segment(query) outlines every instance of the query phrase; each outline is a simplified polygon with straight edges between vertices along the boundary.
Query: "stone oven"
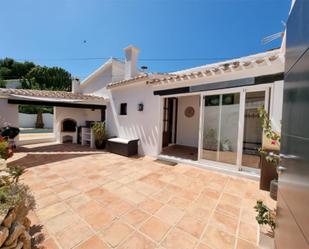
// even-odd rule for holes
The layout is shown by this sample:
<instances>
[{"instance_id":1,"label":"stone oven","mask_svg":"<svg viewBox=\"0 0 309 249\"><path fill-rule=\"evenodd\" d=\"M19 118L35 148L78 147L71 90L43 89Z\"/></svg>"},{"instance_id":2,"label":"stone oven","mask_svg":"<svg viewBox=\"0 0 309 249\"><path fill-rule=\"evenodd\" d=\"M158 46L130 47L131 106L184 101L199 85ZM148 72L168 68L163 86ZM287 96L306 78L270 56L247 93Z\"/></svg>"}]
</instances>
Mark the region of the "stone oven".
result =
<instances>
[{"instance_id":1,"label":"stone oven","mask_svg":"<svg viewBox=\"0 0 309 249\"><path fill-rule=\"evenodd\" d=\"M60 140L62 143L77 143L77 123L74 119L66 118L68 119L64 119L61 123L61 127Z\"/></svg>"},{"instance_id":2,"label":"stone oven","mask_svg":"<svg viewBox=\"0 0 309 249\"><path fill-rule=\"evenodd\" d=\"M77 123L75 120L71 119L64 119L62 122L62 127L61 131L64 132L74 132L76 131Z\"/></svg>"}]
</instances>

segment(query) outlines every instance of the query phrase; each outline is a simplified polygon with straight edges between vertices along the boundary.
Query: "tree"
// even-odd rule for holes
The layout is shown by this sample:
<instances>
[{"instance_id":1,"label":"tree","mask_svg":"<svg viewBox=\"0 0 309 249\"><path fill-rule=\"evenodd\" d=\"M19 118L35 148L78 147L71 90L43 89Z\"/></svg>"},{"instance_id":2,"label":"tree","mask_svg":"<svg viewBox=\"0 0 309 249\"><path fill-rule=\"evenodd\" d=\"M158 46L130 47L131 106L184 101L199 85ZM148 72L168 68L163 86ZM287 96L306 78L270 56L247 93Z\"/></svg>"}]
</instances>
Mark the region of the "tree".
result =
<instances>
[{"instance_id":1,"label":"tree","mask_svg":"<svg viewBox=\"0 0 309 249\"><path fill-rule=\"evenodd\" d=\"M30 70L23 78L21 81L22 85L22 88L32 89L49 90L55 90L70 91L71 89L71 74L67 72L67 71L63 69L58 67L54 67L50 68L45 66L44 67L38 66L36 66Z\"/></svg>"},{"instance_id":2,"label":"tree","mask_svg":"<svg viewBox=\"0 0 309 249\"><path fill-rule=\"evenodd\" d=\"M71 74L65 70L59 67L49 67L36 65L32 62L18 62L13 59L9 58L4 59L0 60L0 87L5 87L5 82L1 81L1 79L5 80L10 79L20 79L23 88L28 89L48 90L61 91L71 91ZM47 112L52 112L52 107L47 107L37 106L33 107L26 105L20 105L19 109L23 112L33 112L37 113L37 118L36 127L41 129L44 125L42 121L42 113Z\"/></svg>"},{"instance_id":3,"label":"tree","mask_svg":"<svg viewBox=\"0 0 309 249\"><path fill-rule=\"evenodd\" d=\"M3 80L14 79L20 79L26 75L31 69L35 67L35 64L32 62L24 61L26 62L18 62L13 59L10 58L0 59L0 78L5 79Z\"/></svg>"},{"instance_id":4,"label":"tree","mask_svg":"<svg viewBox=\"0 0 309 249\"><path fill-rule=\"evenodd\" d=\"M1 78L0 79L0 88L6 88L6 84L4 80Z\"/></svg>"}]
</instances>

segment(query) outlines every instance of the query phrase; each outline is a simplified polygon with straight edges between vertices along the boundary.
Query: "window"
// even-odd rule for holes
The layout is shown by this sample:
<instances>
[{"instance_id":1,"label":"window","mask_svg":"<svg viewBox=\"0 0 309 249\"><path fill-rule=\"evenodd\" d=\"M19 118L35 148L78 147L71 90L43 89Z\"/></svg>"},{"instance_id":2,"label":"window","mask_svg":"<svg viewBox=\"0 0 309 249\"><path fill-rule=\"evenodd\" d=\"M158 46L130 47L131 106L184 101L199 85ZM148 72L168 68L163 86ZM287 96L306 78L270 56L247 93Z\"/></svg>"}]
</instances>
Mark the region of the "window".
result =
<instances>
[{"instance_id":1,"label":"window","mask_svg":"<svg viewBox=\"0 0 309 249\"><path fill-rule=\"evenodd\" d=\"M120 115L127 115L127 103L121 103L120 106Z\"/></svg>"}]
</instances>

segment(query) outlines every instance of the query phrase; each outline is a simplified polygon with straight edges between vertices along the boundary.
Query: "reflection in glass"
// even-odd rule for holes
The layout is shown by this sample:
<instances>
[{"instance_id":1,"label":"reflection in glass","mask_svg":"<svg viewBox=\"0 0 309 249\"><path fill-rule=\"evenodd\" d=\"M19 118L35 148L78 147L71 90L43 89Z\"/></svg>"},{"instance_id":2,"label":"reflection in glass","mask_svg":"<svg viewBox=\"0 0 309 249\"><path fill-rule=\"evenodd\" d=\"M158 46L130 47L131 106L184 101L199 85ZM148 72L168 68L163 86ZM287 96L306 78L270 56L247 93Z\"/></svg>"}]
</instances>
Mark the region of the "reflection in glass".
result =
<instances>
[{"instance_id":1,"label":"reflection in glass","mask_svg":"<svg viewBox=\"0 0 309 249\"><path fill-rule=\"evenodd\" d=\"M259 168L260 158L258 149L262 146L262 138L263 130L261 126L261 121L258 112L258 108L264 105L265 101L265 91L260 91L258 92L250 92L246 93L245 106L244 129L243 144L243 148L242 165L245 166L255 168Z\"/></svg>"},{"instance_id":2,"label":"reflection in glass","mask_svg":"<svg viewBox=\"0 0 309 249\"><path fill-rule=\"evenodd\" d=\"M203 149L201 156L204 159L226 163L231 164L236 164L237 156L238 125L239 119L239 107L240 93L234 93L232 94L225 94L209 96L204 97L205 104L204 113Z\"/></svg>"}]
</instances>

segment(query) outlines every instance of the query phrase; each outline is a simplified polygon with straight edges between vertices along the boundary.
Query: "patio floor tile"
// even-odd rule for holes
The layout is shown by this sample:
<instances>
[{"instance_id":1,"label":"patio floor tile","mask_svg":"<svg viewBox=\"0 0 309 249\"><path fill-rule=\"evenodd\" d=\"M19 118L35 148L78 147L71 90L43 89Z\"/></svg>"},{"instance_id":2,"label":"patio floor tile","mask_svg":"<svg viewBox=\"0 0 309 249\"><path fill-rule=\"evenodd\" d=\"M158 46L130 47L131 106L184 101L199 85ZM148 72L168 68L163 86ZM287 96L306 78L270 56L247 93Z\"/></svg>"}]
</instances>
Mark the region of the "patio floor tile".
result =
<instances>
[{"instance_id":1,"label":"patio floor tile","mask_svg":"<svg viewBox=\"0 0 309 249\"><path fill-rule=\"evenodd\" d=\"M84 218L87 223L96 231L98 231L102 229L102 228L106 228L111 225L114 219L114 217L108 212L104 209L103 209L96 212L85 217Z\"/></svg>"},{"instance_id":2,"label":"patio floor tile","mask_svg":"<svg viewBox=\"0 0 309 249\"><path fill-rule=\"evenodd\" d=\"M203 231L206 224L207 223L202 222L196 218L192 216L185 215L180 221L177 226L180 229L190 234L198 239L199 239Z\"/></svg>"},{"instance_id":3,"label":"patio floor tile","mask_svg":"<svg viewBox=\"0 0 309 249\"><path fill-rule=\"evenodd\" d=\"M169 233L164 240L161 245L165 248L168 249L193 249L195 246L197 242L197 240L192 236L176 228L169 232Z\"/></svg>"},{"instance_id":4,"label":"patio floor tile","mask_svg":"<svg viewBox=\"0 0 309 249\"><path fill-rule=\"evenodd\" d=\"M182 217L184 214L185 213L181 210L171 206L165 205L155 213L155 216L159 217L162 220L171 225L175 225Z\"/></svg>"},{"instance_id":5,"label":"patio floor tile","mask_svg":"<svg viewBox=\"0 0 309 249\"><path fill-rule=\"evenodd\" d=\"M46 240L41 244L41 245L42 248L47 249L57 249L59 248L57 244L55 243L54 239L50 238Z\"/></svg>"},{"instance_id":6,"label":"patio floor tile","mask_svg":"<svg viewBox=\"0 0 309 249\"><path fill-rule=\"evenodd\" d=\"M42 198L38 198L36 201L38 210L39 209L41 209L49 206L60 202L61 201L60 197L55 194L51 194Z\"/></svg>"},{"instance_id":7,"label":"patio floor tile","mask_svg":"<svg viewBox=\"0 0 309 249\"><path fill-rule=\"evenodd\" d=\"M98 212L103 209L103 206L102 206L97 202L95 200L91 200L84 204L82 205L77 208L77 213L83 217L85 217L97 212Z\"/></svg>"},{"instance_id":8,"label":"patio floor tile","mask_svg":"<svg viewBox=\"0 0 309 249\"><path fill-rule=\"evenodd\" d=\"M239 237L241 237L241 238L251 242L254 243L258 242L257 241L257 224L252 224L241 222L239 228Z\"/></svg>"},{"instance_id":9,"label":"patio floor tile","mask_svg":"<svg viewBox=\"0 0 309 249\"><path fill-rule=\"evenodd\" d=\"M103 231L102 232L102 236L103 238L110 246L115 247L117 246L127 238L134 230L124 223L120 222L116 222L113 224L108 228Z\"/></svg>"},{"instance_id":10,"label":"patio floor tile","mask_svg":"<svg viewBox=\"0 0 309 249\"><path fill-rule=\"evenodd\" d=\"M198 249L213 249L211 247L206 245L207 244L201 243L195 248Z\"/></svg>"},{"instance_id":11,"label":"patio floor tile","mask_svg":"<svg viewBox=\"0 0 309 249\"><path fill-rule=\"evenodd\" d=\"M75 223L81 222L81 220L78 215L77 215L71 211L67 211L65 212L60 214L50 219L45 223L48 230L52 232L52 233L56 233L63 230L68 227L69 227Z\"/></svg>"},{"instance_id":12,"label":"patio floor tile","mask_svg":"<svg viewBox=\"0 0 309 249\"><path fill-rule=\"evenodd\" d=\"M169 225L155 217L152 217L148 220L141 226L140 231L144 233L149 236L149 237L155 241L160 242L168 231L170 229L170 225Z\"/></svg>"},{"instance_id":13,"label":"patio floor tile","mask_svg":"<svg viewBox=\"0 0 309 249\"><path fill-rule=\"evenodd\" d=\"M118 200L118 201L113 202L107 206L106 205L106 209L110 211L114 216L119 217L128 212L132 209L133 209L133 206L126 201L122 200Z\"/></svg>"},{"instance_id":14,"label":"patio floor tile","mask_svg":"<svg viewBox=\"0 0 309 249\"><path fill-rule=\"evenodd\" d=\"M144 236L136 232L133 235L117 248L120 249L153 249L157 248L156 244L152 242Z\"/></svg>"},{"instance_id":15,"label":"patio floor tile","mask_svg":"<svg viewBox=\"0 0 309 249\"><path fill-rule=\"evenodd\" d=\"M148 214L143 211L139 209L135 209L127 213L123 218L123 220L128 223L135 227L137 227L137 226L151 216L148 215Z\"/></svg>"},{"instance_id":16,"label":"patio floor tile","mask_svg":"<svg viewBox=\"0 0 309 249\"><path fill-rule=\"evenodd\" d=\"M74 209L76 209L82 206L83 205L87 204L91 199L90 197L84 194L80 194L78 195L77 195L67 200L66 199L66 203Z\"/></svg>"},{"instance_id":17,"label":"patio floor tile","mask_svg":"<svg viewBox=\"0 0 309 249\"><path fill-rule=\"evenodd\" d=\"M215 248L226 249L233 249L235 244L235 236L232 235L218 228L212 226L208 226L203 237L203 242L204 242L211 247Z\"/></svg>"},{"instance_id":18,"label":"patio floor tile","mask_svg":"<svg viewBox=\"0 0 309 249\"><path fill-rule=\"evenodd\" d=\"M109 249L108 245L101 240L98 236L94 236L84 242L75 248L78 249Z\"/></svg>"},{"instance_id":19,"label":"patio floor tile","mask_svg":"<svg viewBox=\"0 0 309 249\"><path fill-rule=\"evenodd\" d=\"M259 248L256 244L240 239L238 239L237 243L237 247L235 248L240 249L259 249Z\"/></svg>"},{"instance_id":20,"label":"patio floor tile","mask_svg":"<svg viewBox=\"0 0 309 249\"><path fill-rule=\"evenodd\" d=\"M183 198L177 197L173 197L167 204L169 205L183 210L187 208L191 203L189 200Z\"/></svg>"},{"instance_id":21,"label":"patio floor tile","mask_svg":"<svg viewBox=\"0 0 309 249\"><path fill-rule=\"evenodd\" d=\"M92 233L88 226L82 222L77 222L73 224L72 224L69 229L66 229L57 233L56 237L59 243L62 247L64 249L70 249L77 245L81 242L91 237Z\"/></svg>"},{"instance_id":22,"label":"patio floor tile","mask_svg":"<svg viewBox=\"0 0 309 249\"><path fill-rule=\"evenodd\" d=\"M44 245L46 249L95 249L99 248L136 249L168 249L172 248L185 249L256 249L258 228L255 218L256 214L253 207L259 197L271 206L276 206L275 202L271 201L267 193L258 189L258 182L213 171L197 168L183 164L172 166L160 163L148 157L130 158L91 149L87 147L71 144L46 144L44 145L31 145L20 147L18 152L9 160L9 165L20 165L29 166L26 173L22 178L22 182L29 184L37 202L37 209L28 214L35 229L41 230L35 236L45 235L45 240L37 248Z\"/></svg>"},{"instance_id":23,"label":"patio floor tile","mask_svg":"<svg viewBox=\"0 0 309 249\"><path fill-rule=\"evenodd\" d=\"M214 226L216 226L220 229L224 231L226 231L232 234L236 234L238 220L230 216L228 216L221 212L216 211L212 216L209 221L210 224Z\"/></svg>"},{"instance_id":24,"label":"patio floor tile","mask_svg":"<svg viewBox=\"0 0 309 249\"><path fill-rule=\"evenodd\" d=\"M69 209L69 207L67 204L60 202L62 203L58 203L48 206L37 211L37 213L39 217L42 221L45 221L62 213L63 213Z\"/></svg>"},{"instance_id":25,"label":"patio floor tile","mask_svg":"<svg viewBox=\"0 0 309 249\"><path fill-rule=\"evenodd\" d=\"M141 203L140 202L139 207L146 211L147 212L152 214L159 210L163 205L162 203L154 199L149 199L151 198L147 199Z\"/></svg>"}]
</instances>

